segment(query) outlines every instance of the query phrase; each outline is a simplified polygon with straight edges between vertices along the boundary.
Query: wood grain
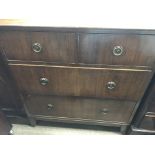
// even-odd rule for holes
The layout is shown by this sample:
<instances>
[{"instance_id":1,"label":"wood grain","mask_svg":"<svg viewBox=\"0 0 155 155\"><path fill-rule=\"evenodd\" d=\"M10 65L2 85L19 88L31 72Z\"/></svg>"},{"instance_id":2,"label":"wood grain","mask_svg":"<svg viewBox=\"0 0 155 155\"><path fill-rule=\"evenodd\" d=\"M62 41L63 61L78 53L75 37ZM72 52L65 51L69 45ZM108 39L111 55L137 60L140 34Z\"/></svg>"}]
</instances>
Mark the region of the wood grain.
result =
<instances>
[{"instance_id":1,"label":"wood grain","mask_svg":"<svg viewBox=\"0 0 155 155\"><path fill-rule=\"evenodd\" d=\"M153 35L136 35L116 34L80 34L79 37L79 44L80 48L79 53L79 60L81 63L96 64L120 65L139 66L154 66L155 62L155 43L154 45L155 40L155 36ZM113 48L116 46L121 46L123 47L124 53L120 56L114 56L113 53Z\"/></svg>"},{"instance_id":2,"label":"wood grain","mask_svg":"<svg viewBox=\"0 0 155 155\"><path fill-rule=\"evenodd\" d=\"M8 32L1 32L0 35L0 43L1 47L5 52L8 59L15 60L19 60L40 61L48 61L66 63L74 63L76 58L76 41L75 34L73 33L64 33L54 32L56 33L48 32L25 32L12 31ZM42 52L38 53L35 53L32 49L32 44L37 42L41 44L42 48Z\"/></svg>"},{"instance_id":3,"label":"wood grain","mask_svg":"<svg viewBox=\"0 0 155 155\"><path fill-rule=\"evenodd\" d=\"M153 73L149 71L131 71L111 70L104 69L102 68L98 69L69 67L70 68L58 66L37 66L11 65L10 63L10 69L15 79L17 84L20 91L29 94L51 95L70 96L77 96L92 97L96 97L116 99L121 99L126 100L137 101L141 98L150 79ZM107 83L113 80L116 84L116 87L112 90L107 89ZM45 87L40 84L40 78L44 78L48 78L49 82Z\"/></svg>"},{"instance_id":4,"label":"wood grain","mask_svg":"<svg viewBox=\"0 0 155 155\"><path fill-rule=\"evenodd\" d=\"M72 118L76 120L86 121L90 121L91 120L92 122L96 120L106 122L112 123L113 122L128 123L131 114L135 104L134 102L121 101L107 100L98 99L86 98L73 97L69 97L43 96L37 96L31 95L27 98L26 103L26 105L29 111L30 115L35 116L39 116L47 118L46 117L46 116L60 118L68 118L68 121ZM48 104L53 105L52 109L48 109ZM103 109L107 109L107 113L103 113Z\"/></svg>"}]
</instances>

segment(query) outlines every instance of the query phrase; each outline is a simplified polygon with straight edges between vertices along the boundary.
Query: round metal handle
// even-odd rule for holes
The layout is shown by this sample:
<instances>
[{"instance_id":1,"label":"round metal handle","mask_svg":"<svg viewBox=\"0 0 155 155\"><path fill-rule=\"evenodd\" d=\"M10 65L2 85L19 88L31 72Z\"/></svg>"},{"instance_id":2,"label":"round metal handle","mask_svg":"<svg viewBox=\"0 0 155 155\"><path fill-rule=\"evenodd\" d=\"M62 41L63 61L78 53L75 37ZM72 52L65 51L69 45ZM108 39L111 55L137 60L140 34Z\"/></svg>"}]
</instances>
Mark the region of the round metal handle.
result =
<instances>
[{"instance_id":1,"label":"round metal handle","mask_svg":"<svg viewBox=\"0 0 155 155\"><path fill-rule=\"evenodd\" d=\"M122 46L115 46L113 49L113 55L118 56L122 55L124 51Z\"/></svg>"},{"instance_id":2,"label":"round metal handle","mask_svg":"<svg viewBox=\"0 0 155 155\"><path fill-rule=\"evenodd\" d=\"M48 84L49 80L46 78L40 78L40 84L44 86Z\"/></svg>"},{"instance_id":3,"label":"round metal handle","mask_svg":"<svg viewBox=\"0 0 155 155\"><path fill-rule=\"evenodd\" d=\"M50 104L48 104L47 107L48 110L52 110L54 107L54 105Z\"/></svg>"},{"instance_id":4,"label":"round metal handle","mask_svg":"<svg viewBox=\"0 0 155 155\"><path fill-rule=\"evenodd\" d=\"M105 114L106 114L110 111L106 108L104 108L100 110L100 113Z\"/></svg>"},{"instance_id":5,"label":"round metal handle","mask_svg":"<svg viewBox=\"0 0 155 155\"><path fill-rule=\"evenodd\" d=\"M109 90L113 90L116 86L116 83L112 81L111 81L107 83L107 87Z\"/></svg>"},{"instance_id":6,"label":"round metal handle","mask_svg":"<svg viewBox=\"0 0 155 155\"><path fill-rule=\"evenodd\" d=\"M36 53L40 53L42 51L42 47L40 43L33 43L32 46L32 50Z\"/></svg>"}]
</instances>

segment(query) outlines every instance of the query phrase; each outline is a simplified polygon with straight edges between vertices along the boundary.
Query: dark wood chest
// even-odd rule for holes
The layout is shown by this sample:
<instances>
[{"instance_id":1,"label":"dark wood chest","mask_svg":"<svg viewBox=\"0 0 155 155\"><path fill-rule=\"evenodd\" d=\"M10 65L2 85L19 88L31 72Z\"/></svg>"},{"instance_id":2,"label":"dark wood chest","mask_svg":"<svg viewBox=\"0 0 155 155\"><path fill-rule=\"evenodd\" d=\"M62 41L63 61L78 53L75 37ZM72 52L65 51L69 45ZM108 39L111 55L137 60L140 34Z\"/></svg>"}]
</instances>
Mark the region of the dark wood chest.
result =
<instances>
[{"instance_id":1,"label":"dark wood chest","mask_svg":"<svg viewBox=\"0 0 155 155\"><path fill-rule=\"evenodd\" d=\"M155 35L149 34L152 33L148 31L124 30L116 30L77 28L69 28L23 27L2 27L0 33L0 42L1 52L4 56L12 78L20 94L24 106L32 125L35 125L35 120L48 120L59 121L88 124L96 124L122 127L122 130L129 125L154 73L155 55Z\"/></svg>"}]
</instances>

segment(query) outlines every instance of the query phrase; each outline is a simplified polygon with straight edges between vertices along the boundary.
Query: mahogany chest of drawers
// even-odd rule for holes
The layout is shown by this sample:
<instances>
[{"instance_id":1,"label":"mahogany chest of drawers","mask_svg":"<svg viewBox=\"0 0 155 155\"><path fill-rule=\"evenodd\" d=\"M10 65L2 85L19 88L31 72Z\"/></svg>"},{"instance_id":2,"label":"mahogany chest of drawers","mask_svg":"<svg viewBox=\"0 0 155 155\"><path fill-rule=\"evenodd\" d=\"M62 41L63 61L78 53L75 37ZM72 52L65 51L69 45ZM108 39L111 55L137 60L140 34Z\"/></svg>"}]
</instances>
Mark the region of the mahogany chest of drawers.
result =
<instances>
[{"instance_id":1,"label":"mahogany chest of drawers","mask_svg":"<svg viewBox=\"0 0 155 155\"><path fill-rule=\"evenodd\" d=\"M71 28L33 27L7 26L0 26L0 48L16 86L20 94L22 101L30 121L32 125L35 125L36 120L46 120L67 122L89 124L97 124L109 126L116 126L121 127L122 133L130 123L134 115L148 85L154 73L155 57L155 36L152 31L136 30L103 29Z\"/></svg>"}]
</instances>

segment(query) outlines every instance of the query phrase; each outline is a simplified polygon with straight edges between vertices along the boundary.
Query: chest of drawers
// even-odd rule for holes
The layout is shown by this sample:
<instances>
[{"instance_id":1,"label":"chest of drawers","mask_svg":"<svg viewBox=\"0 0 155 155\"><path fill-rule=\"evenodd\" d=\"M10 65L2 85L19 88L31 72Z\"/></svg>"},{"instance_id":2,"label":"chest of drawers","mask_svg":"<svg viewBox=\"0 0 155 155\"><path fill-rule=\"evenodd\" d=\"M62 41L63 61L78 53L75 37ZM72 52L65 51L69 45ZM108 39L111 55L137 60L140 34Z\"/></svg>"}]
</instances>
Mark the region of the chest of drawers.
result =
<instances>
[{"instance_id":1,"label":"chest of drawers","mask_svg":"<svg viewBox=\"0 0 155 155\"><path fill-rule=\"evenodd\" d=\"M10 72L13 77L14 82L19 91L26 111L32 125L35 125L35 120L47 120L89 124L96 124L121 127L122 133L130 123L149 83L154 73L155 55L155 35L152 35L150 31L134 30L115 30L78 28L26 27L9 27L2 26L0 33L0 44L1 50L5 56Z\"/></svg>"}]
</instances>

